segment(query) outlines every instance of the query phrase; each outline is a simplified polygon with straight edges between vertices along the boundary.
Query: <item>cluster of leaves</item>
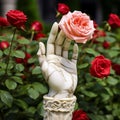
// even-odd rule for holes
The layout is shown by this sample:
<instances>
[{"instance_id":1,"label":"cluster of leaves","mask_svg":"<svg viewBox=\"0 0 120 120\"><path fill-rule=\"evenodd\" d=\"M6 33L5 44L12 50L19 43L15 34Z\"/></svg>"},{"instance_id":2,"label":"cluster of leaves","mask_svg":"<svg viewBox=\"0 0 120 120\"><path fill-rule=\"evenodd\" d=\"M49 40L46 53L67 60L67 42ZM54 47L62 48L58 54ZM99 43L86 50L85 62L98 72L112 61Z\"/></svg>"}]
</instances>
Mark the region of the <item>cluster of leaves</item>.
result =
<instances>
[{"instance_id":1,"label":"cluster of leaves","mask_svg":"<svg viewBox=\"0 0 120 120\"><path fill-rule=\"evenodd\" d=\"M5 120L3 119L7 120L30 119L35 119L33 120L41 119L42 115L42 101L43 97L42 97L48 90L45 82L41 73L40 67L39 65L37 56L38 44L39 41L35 41L35 40L31 41L30 34L31 33L26 32L26 36L23 36L23 31L19 30L16 31L17 34L14 34L14 33L15 29L13 27L3 28L1 26L0 41L0 91L0 119ZM3 41L7 41L8 46L7 47L5 42L4 44ZM14 38L13 39L13 34L14 36Z\"/></svg>"}]
</instances>

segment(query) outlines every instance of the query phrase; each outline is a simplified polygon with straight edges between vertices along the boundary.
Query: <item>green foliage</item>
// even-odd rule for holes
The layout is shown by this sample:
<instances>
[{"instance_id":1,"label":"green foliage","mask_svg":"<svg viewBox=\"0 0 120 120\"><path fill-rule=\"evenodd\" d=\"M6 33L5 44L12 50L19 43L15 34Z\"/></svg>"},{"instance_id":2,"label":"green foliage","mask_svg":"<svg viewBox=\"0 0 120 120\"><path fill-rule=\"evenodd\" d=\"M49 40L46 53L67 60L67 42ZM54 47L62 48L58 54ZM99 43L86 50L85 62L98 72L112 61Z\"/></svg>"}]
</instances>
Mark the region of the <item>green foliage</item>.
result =
<instances>
[{"instance_id":1,"label":"green foliage","mask_svg":"<svg viewBox=\"0 0 120 120\"><path fill-rule=\"evenodd\" d=\"M48 89L45 82L43 77L41 71L38 61L37 53L38 49L38 45L39 41L31 41L31 31L27 31L27 32L24 31L26 35L24 38L23 33L23 31L17 30L15 35L13 35L14 28L12 32L11 30L11 26L10 28L3 28L5 35L1 35L3 34L1 31L0 36L0 42L6 40L10 45L9 47L4 49L0 49L0 119L13 120L25 119L27 120L34 119L39 120L37 119L42 119L43 114L42 111L42 103L43 95L47 93ZM26 56L26 53L30 55Z\"/></svg>"}]
</instances>

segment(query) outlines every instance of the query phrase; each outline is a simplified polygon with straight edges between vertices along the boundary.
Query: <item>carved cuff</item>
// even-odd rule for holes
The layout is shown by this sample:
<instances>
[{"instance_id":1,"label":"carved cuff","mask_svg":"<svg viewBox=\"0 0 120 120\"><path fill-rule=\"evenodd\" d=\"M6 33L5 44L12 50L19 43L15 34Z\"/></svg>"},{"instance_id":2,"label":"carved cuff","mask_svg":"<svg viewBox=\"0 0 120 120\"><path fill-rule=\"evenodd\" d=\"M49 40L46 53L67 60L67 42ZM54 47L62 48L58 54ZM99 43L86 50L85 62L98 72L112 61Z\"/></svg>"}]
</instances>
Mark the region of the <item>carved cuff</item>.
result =
<instances>
[{"instance_id":1,"label":"carved cuff","mask_svg":"<svg viewBox=\"0 0 120 120\"><path fill-rule=\"evenodd\" d=\"M44 98L43 105L44 103L44 110L50 111L54 111L59 112L57 111L64 112L70 112L74 110L75 105L76 101L76 97L74 96L70 98L64 98L60 99L49 97L45 95L43 98Z\"/></svg>"}]
</instances>

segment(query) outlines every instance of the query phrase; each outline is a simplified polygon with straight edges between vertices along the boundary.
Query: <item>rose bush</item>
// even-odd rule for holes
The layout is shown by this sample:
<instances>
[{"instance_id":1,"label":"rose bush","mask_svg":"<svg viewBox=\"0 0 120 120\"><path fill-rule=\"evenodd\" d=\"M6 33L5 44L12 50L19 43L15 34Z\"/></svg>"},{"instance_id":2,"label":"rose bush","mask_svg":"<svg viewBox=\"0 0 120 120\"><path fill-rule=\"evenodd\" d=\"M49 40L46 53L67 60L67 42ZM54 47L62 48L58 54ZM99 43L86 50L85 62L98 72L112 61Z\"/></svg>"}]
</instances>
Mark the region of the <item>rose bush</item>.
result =
<instances>
[{"instance_id":1,"label":"rose bush","mask_svg":"<svg viewBox=\"0 0 120 120\"><path fill-rule=\"evenodd\" d=\"M70 27L71 30L76 31L76 33L72 34L73 39L72 43L74 42L78 42L79 50L79 57L77 62L78 74L78 84L76 89L75 94L77 98L75 109L73 113L73 120L120 120L120 103L119 105L120 97L120 46L120 28L116 20L112 20L112 25L109 16L107 20L101 25L97 25L96 21L91 21L88 15L80 13L80 17L78 13L74 19L70 17L71 24L69 22L69 17L63 22L67 21L66 23L65 32L70 32L67 25L73 24ZM48 92L48 87L45 82L40 69L37 56L38 46L39 41L46 43L49 34L48 32L50 29L44 31L44 26L47 24L43 24L41 21L37 21L42 24L33 24L34 22L29 23L30 26L25 26L25 24L29 18L21 11L17 12L18 14L13 10L8 12L6 18L0 17L0 80L0 120L43 120L43 95ZM71 57L72 49L71 45L69 57ZM81 40L75 39L75 38L76 34ZM71 11L69 15L74 15ZM80 44L85 42L87 44ZM94 22L94 28L92 25ZM78 27L80 25L82 29ZM24 25L24 29L21 29ZM118 18L120 17L115 14ZM111 62L111 68L110 65L110 60ZM84 18L86 20L83 22ZM30 27L33 25L35 27ZM36 29L40 31L35 31ZM93 36L92 35L93 31L94 32ZM91 35L93 38L91 40Z\"/></svg>"}]
</instances>

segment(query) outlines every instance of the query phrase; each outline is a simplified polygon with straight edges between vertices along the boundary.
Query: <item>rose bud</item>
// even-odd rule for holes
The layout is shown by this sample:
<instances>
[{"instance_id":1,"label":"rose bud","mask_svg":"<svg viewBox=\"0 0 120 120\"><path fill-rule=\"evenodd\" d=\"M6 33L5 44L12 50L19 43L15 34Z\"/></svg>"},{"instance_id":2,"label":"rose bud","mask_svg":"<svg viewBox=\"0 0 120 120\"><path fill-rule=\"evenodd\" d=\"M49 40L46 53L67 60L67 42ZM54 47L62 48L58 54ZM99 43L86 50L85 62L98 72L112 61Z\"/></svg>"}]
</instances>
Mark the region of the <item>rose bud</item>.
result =
<instances>
[{"instance_id":1,"label":"rose bud","mask_svg":"<svg viewBox=\"0 0 120 120\"><path fill-rule=\"evenodd\" d=\"M31 30L33 30L37 32L39 32L43 30L42 24L38 21L33 21L35 22L32 22L31 26Z\"/></svg>"},{"instance_id":2,"label":"rose bud","mask_svg":"<svg viewBox=\"0 0 120 120\"><path fill-rule=\"evenodd\" d=\"M105 49L108 49L110 47L110 43L108 41L104 41L103 44L102 44Z\"/></svg>"},{"instance_id":3,"label":"rose bud","mask_svg":"<svg viewBox=\"0 0 120 120\"><path fill-rule=\"evenodd\" d=\"M109 24L112 28L116 28L120 27L120 19L118 15L116 14L111 13L109 16L108 22Z\"/></svg>"},{"instance_id":4,"label":"rose bud","mask_svg":"<svg viewBox=\"0 0 120 120\"><path fill-rule=\"evenodd\" d=\"M25 14L21 11L17 10L12 10L8 11L6 15L7 17L8 22L12 25L18 28L23 28L24 25L27 20L27 18Z\"/></svg>"},{"instance_id":5,"label":"rose bud","mask_svg":"<svg viewBox=\"0 0 120 120\"><path fill-rule=\"evenodd\" d=\"M25 53L25 58L23 60L26 65L28 63L28 59L32 58L30 57L32 56L28 53Z\"/></svg>"},{"instance_id":6,"label":"rose bud","mask_svg":"<svg viewBox=\"0 0 120 120\"><path fill-rule=\"evenodd\" d=\"M98 55L100 56L96 56L94 60L91 62L90 73L91 75L98 78L102 78L106 77L110 74L111 62L110 60L106 58L102 55Z\"/></svg>"},{"instance_id":7,"label":"rose bud","mask_svg":"<svg viewBox=\"0 0 120 120\"><path fill-rule=\"evenodd\" d=\"M39 40L40 38L44 38L46 35L42 33L36 33L34 36L34 40Z\"/></svg>"},{"instance_id":8,"label":"rose bud","mask_svg":"<svg viewBox=\"0 0 120 120\"><path fill-rule=\"evenodd\" d=\"M17 58L15 59L16 63L20 63L27 64L28 63L28 59L32 57L31 56L29 53L25 53L25 58Z\"/></svg>"},{"instance_id":9,"label":"rose bud","mask_svg":"<svg viewBox=\"0 0 120 120\"><path fill-rule=\"evenodd\" d=\"M10 25L6 18L2 17L0 17L0 26L9 26Z\"/></svg>"},{"instance_id":10,"label":"rose bud","mask_svg":"<svg viewBox=\"0 0 120 120\"><path fill-rule=\"evenodd\" d=\"M57 9L59 13L63 14L61 15L67 14L70 10L70 9L66 4L62 3L58 3L58 9Z\"/></svg>"},{"instance_id":11,"label":"rose bud","mask_svg":"<svg viewBox=\"0 0 120 120\"><path fill-rule=\"evenodd\" d=\"M120 76L120 64L114 63L112 63L112 68L118 76L119 74Z\"/></svg>"},{"instance_id":12,"label":"rose bud","mask_svg":"<svg viewBox=\"0 0 120 120\"><path fill-rule=\"evenodd\" d=\"M98 24L94 21L93 20L94 28L97 28L98 26Z\"/></svg>"},{"instance_id":13,"label":"rose bud","mask_svg":"<svg viewBox=\"0 0 120 120\"><path fill-rule=\"evenodd\" d=\"M9 47L11 45L6 41L1 41L0 44L0 49L4 50L5 49Z\"/></svg>"},{"instance_id":14,"label":"rose bud","mask_svg":"<svg viewBox=\"0 0 120 120\"><path fill-rule=\"evenodd\" d=\"M17 58L15 59L16 63L23 63L23 59L21 58Z\"/></svg>"}]
</instances>

